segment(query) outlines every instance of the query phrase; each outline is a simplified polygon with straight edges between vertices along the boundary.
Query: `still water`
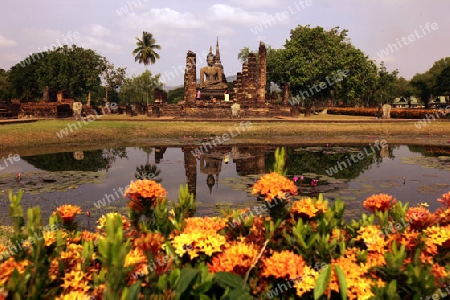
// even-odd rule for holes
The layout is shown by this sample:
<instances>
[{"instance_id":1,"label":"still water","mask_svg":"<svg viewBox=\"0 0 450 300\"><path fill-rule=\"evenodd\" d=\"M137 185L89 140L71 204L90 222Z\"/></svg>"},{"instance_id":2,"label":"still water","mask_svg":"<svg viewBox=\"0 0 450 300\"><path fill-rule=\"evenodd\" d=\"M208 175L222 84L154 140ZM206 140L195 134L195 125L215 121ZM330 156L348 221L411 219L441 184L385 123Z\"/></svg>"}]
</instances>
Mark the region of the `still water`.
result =
<instances>
[{"instance_id":1,"label":"still water","mask_svg":"<svg viewBox=\"0 0 450 300\"><path fill-rule=\"evenodd\" d=\"M176 202L180 185L188 184L190 192L194 193L198 204L197 215L217 215L220 208L252 207L257 204L256 196L251 195L250 188L260 175L269 172L273 165L275 146L240 145L215 147L209 153L197 154L194 146L176 147L130 147L77 152L68 152L22 157L20 161L0 169L0 225L9 224L7 191L21 189L25 191L22 203L25 209L39 204L45 219L58 206L64 204L79 204L84 211L91 211L91 217L78 216L79 223L92 227L93 221L101 214L112 211L127 212L126 201L121 194L130 181L145 176L158 180L167 190L169 199ZM299 145L286 147L288 177L298 176L299 196L315 196L322 192L329 201L339 198L346 202L350 216L358 216L362 210L362 203L368 196L378 193L387 193L404 202L408 201L412 205L426 201L433 210L438 206L436 198L450 190L450 149L443 147L424 147L400 145L391 145L383 147L327 145L308 147Z\"/></svg>"}]
</instances>

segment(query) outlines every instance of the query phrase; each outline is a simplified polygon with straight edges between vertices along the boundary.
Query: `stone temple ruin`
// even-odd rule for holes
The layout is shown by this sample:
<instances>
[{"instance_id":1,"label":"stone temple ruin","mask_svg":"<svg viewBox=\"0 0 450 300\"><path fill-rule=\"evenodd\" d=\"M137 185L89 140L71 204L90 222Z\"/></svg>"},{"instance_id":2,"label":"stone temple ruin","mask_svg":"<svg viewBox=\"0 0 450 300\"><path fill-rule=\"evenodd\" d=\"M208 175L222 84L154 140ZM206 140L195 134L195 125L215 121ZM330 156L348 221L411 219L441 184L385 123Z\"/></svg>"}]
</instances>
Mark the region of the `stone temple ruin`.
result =
<instances>
[{"instance_id":1,"label":"stone temple ruin","mask_svg":"<svg viewBox=\"0 0 450 300\"><path fill-rule=\"evenodd\" d=\"M257 54L250 53L246 62L242 63L242 71L237 74L231 90L224 74L226 70L221 61L218 39L214 55L211 47L206 57L207 65L200 68L200 78L197 78L197 62L196 53L190 50L187 52L184 79L184 99L177 104L168 104L164 101L157 102L150 106L150 116L169 116L183 118L211 118L218 119L231 117L231 108L234 102L238 103L240 107L239 117L243 118L250 117L261 117L290 116L291 108L288 101L290 95L289 86L285 86L282 101L278 102L278 94L270 96L266 94L266 48L264 43L260 42Z\"/></svg>"},{"instance_id":2,"label":"stone temple ruin","mask_svg":"<svg viewBox=\"0 0 450 300\"><path fill-rule=\"evenodd\" d=\"M277 93L266 94L266 45L260 41L258 53L249 53L247 61L242 64L242 70L236 74L236 78L231 89L225 75L226 68L221 61L219 45L217 38L215 54L211 48L206 58L207 65L199 68L200 78L196 77L197 71L196 53L189 50L186 56L186 65L184 77L184 99L176 104L168 104L166 93L156 88L154 92L154 103L148 106L138 104L125 107L119 107L119 113L124 112L130 116L147 113L149 117L166 117L187 118L191 119L200 118L220 119L232 117L232 105L235 112L237 106L239 111L236 115L241 118L287 116L294 114L295 107L289 105L288 100L290 96L289 83L284 83L281 102L279 101ZM23 117L27 116L40 117L76 117L99 113L99 108L90 106L90 98L85 106L77 103L72 99L65 99L62 92L56 93L47 87L44 91L42 101L37 103L12 103L8 105L0 102L0 117Z\"/></svg>"}]
</instances>

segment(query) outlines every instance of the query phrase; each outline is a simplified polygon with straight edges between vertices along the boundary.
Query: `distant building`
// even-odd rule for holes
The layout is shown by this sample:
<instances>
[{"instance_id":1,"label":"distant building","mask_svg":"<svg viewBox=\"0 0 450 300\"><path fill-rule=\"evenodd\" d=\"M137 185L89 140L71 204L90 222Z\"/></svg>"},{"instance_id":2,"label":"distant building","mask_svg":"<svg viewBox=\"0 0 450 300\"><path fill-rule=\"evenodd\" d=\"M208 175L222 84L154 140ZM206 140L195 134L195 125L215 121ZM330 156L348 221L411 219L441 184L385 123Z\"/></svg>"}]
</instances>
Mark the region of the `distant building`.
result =
<instances>
[{"instance_id":1,"label":"distant building","mask_svg":"<svg viewBox=\"0 0 450 300\"><path fill-rule=\"evenodd\" d=\"M436 108L445 107L445 106L450 104L449 97L450 96L437 96L431 99L430 98L429 107L432 108Z\"/></svg>"},{"instance_id":2,"label":"distant building","mask_svg":"<svg viewBox=\"0 0 450 300\"><path fill-rule=\"evenodd\" d=\"M391 104L393 108L419 108L424 107L424 104L417 98L412 96L410 97L403 97L395 98L393 102Z\"/></svg>"}]
</instances>

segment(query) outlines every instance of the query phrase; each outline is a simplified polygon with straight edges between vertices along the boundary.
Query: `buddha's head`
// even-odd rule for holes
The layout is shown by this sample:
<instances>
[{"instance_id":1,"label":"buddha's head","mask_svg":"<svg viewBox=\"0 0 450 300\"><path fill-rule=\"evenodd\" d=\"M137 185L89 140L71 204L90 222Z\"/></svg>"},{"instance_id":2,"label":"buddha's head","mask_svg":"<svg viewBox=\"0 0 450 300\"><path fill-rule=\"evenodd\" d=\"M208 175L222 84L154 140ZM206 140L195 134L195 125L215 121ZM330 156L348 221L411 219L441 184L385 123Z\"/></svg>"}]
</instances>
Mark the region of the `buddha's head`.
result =
<instances>
[{"instance_id":1,"label":"buddha's head","mask_svg":"<svg viewBox=\"0 0 450 300\"><path fill-rule=\"evenodd\" d=\"M214 54L210 52L207 56L207 62L208 66L212 66L214 64L214 60L215 58Z\"/></svg>"}]
</instances>

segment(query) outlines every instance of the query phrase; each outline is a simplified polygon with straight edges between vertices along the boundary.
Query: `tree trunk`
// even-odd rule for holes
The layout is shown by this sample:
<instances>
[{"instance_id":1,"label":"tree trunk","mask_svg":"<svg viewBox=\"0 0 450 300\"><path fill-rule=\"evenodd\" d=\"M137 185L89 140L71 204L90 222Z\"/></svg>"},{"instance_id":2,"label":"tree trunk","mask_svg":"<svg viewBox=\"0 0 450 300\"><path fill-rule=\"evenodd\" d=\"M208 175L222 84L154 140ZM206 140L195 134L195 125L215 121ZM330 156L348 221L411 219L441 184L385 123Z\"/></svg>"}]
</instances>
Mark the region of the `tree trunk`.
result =
<instances>
[{"instance_id":1,"label":"tree trunk","mask_svg":"<svg viewBox=\"0 0 450 300\"><path fill-rule=\"evenodd\" d=\"M299 106L295 105L291 107L291 109L290 113L292 118L298 118L300 113Z\"/></svg>"},{"instance_id":2,"label":"tree trunk","mask_svg":"<svg viewBox=\"0 0 450 300\"><path fill-rule=\"evenodd\" d=\"M309 105L305 107L305 117L309 117L311 114L311 105L310 107Z\"/></svg>"}]
</instances>

